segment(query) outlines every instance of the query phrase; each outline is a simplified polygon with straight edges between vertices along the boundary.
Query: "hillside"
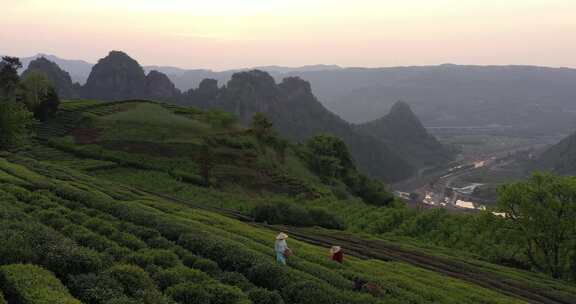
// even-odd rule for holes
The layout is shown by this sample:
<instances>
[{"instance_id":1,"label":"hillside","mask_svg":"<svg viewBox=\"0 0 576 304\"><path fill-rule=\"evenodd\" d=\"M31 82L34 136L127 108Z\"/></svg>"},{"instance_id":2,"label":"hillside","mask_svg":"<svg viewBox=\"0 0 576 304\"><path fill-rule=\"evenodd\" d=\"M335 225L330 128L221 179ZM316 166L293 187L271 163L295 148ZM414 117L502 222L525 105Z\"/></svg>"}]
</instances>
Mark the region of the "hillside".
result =
<instances>
[{"instance_id":1,"label":"hillside","mask_svg":"<svg viewBox=\"0 0 576 304\"><path fill-rule=\"evenodd\" d=\"M384 143L374 138L360 134L353 129L351 125L327 110L316 98L313 94L309 83L299 78L285 78L278 85L269 74L262 71L237 72L211 103L209 103L208 108L218 108L235 114L240 117L241 121L246 122L257 112L263 113L272 120L277 130L283 135L295 140L303 140L315 135L323 133L333 134L343 139L348 146L360 170L374 177L389 181L394 181L409 177L413 172L413 167L407 162L395 153Z\"/></svg>"},{"instance_id":2,"label":"hillside","mask_svg":"<svg viewBox=\"0 0 576 304\"><path fill-rule=\"evenodd\" d=\"M423 127L419 119L412 111L408 104L400 101L394 104L388 114L376 120L354 126L358 131L364 134L372 136L384 142L398 154L415 166L419 168L440 165L453 159L455 153L447 147L443 145Z\"/></svg>"},{"instance_id":3,"label":"hillside","mask_svg":"<svg viewBox=\"0 0 576 304\"><path fill-rule=\"evenodd\" d=\"M17 299L26 303L170 303L189 303L190 297L212 303L404 303L407 299L413 303L526 303L521 299L507 296L483 287L400 262L350 257L343 266L325 259L325 248L290 239L290 245L297 252L286 269L275 265L270 252L275 232L266 228L260 228L182 203L177 203L105 180L93 178L75 171L17 156L4 153L0 159L1 187L0 236L3 242L0 274L2 294L10 301ZM352 280L357 274L384 287L383 292L378 296L352 291ZM20 266L14 263L34 263ZM34 279L32 286L29 282L32 275Z\"/></svg>"},{"instance_id":4,"label":"hillside","mask_svg":"<svg viewBox=\"0 0 576 304\"><path fill-rule=\"evenodd\" d=\"M389 182L405 179L411 176L416 169L409 162L398 155L382 141L370 136L360 134L352 126L329 111L319 102L313 94L309 83L297 77L285 78L282 82L277 84L270 74L258 70L234 73L227 85L220 88L216 79L203 79L198 88L181 93L164 73L152 70L147 75L138 62L122 52L112 51L94 66L85 85L77 89L82 97L90 99L108 100L137 99L142 98L191 105L207 109L220 109L238 116L243 124L247 124L255 113L261 112L271 119L281 134L294 140L301 141L322 133L332 134L342 138L349 147L356 163L362 172L373 177ZM67 87L60 82L53 81L57 89L62 91ZM58 66L43 58L51 66Z\"/></svg>"},{"instance_id":5,"label":"hillside","mask_svg":"<svg viewBox=\"0 0 576 304\"><path fill-rule=\"evenodd\" d=\"M324 207L345 217L346 223L358 228L388 214L387 208L369 206L355 199L337 200L326 185L300 161L296 146L289 149L283 166L275 152L257 142L248 130L230 121L226 114L143 101L112 102L79 101L64 103L58 116L49 123L37 126L39 136L29 147L16 153L0 153L0 241L0 292L9 303L181 303L241 303L331 304L375 303L569 303L576 290L573 286L530 272L495 265L479 260L476 256L432 246L418 247L407 241L316 228L300 228L254 223L250 215L251 206L282 200L304 207ZM288 242L295 253L286 268L275 265L272 250L274 237L279 230L292 235ZM198 168L205 158L197 157L205 143L211 148L215 174L209 187L201 184ZM342 244L348 254L343 265L327 260L327 247L334 244ZM352 291L352 281L358 276L379 286L377 293ZM265 175L261 167L281 174Z\"/></svg>"},{"instance_id":6,"label":"hillside","mask_svg":"<svg viewBox=\"0 0 576 304\"><path fill-rule=\"evenodd\" d=\"M79 92L78 91L79 85L74 85L68 72L63 70L55 63L44 57L40 57L28 63L26 70L21 75L24 79L30 72L38 72L43 73L54 86L59 96L68 99L78 97Z\"/></svg>"},{"instance_id":7,"label":"hillside","mask_svg":"<svg viewBox=\"0 0 576 304\"><path fill-rule=\"evenodd\" d=\"M560 142L550 147L545 151L534 161L533 165L537 168L541 170L553 171L560 174L572 175L576 174L576 133L575 133L560 141Z\"/></svg>"}]
</instances>

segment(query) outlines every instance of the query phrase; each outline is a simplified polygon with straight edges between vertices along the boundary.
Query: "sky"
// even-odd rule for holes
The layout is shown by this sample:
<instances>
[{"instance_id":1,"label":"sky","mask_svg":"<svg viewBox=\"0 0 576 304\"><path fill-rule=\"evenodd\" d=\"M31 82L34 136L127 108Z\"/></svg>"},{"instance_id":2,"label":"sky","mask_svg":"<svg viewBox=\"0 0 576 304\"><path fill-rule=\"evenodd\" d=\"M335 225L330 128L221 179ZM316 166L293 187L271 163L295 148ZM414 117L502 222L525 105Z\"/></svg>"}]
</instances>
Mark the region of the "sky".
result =
<instances>
[{"instance_id":1,"label":"sky","mask_svg":"<svg viewBox=\"0 0 576 304\"><path fill-rule=\"evenodd\" d=\"M42 53L50 54L69 59L80 59L95 62L112 50L123 50L144 65L169 65L187 68L208 68L218 70L269 65L299 66L313 64L337 64L343 66L377 67L407 65L424 65L448 63L467 64L521 64L576 67L576 0L282 0L5 0L0 0L0 53L22 57Z\"/></svg>"}]
</instances>

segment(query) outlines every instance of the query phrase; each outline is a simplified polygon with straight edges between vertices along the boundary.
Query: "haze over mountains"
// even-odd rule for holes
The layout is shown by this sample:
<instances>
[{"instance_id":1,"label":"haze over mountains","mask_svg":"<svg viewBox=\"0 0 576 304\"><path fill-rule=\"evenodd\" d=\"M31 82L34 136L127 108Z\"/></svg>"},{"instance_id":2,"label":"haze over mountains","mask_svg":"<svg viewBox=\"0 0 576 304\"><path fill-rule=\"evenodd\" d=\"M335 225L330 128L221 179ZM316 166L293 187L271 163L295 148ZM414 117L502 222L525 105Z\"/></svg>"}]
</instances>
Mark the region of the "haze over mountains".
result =
<instances>
[{"instance_id":1,"label":"haze over mountains","mask_svg":"<svg viewBox=\"0 0 576 304\"><path fill-rule=\"evenodd\" d=\"M551 68L531 66L481 66L445 64L437 66L426 66L379 68L342 68L332 65L319 65L294 68L272 66L256 68L268 72L277 82L286 77L297 76L310 82L314 94L324 106L347 121L355 123L367 122L384 116L398 99L408 101L416 114L426 127L451 127L504 126L524 135L569 133L566 131L576 129L576 70L567 68ZM156 70L163 73L183 92L191 88L196 88L203 79L215 79L221 84L226 83L234 73L244 70L233 70L217 72L203 69L190 70L173 67L150 66L143 68L145 72ZM74 82L85 83L92 66L89 62L74 60L66 60L51 56L46 57L70 73ZM22 61L27 64L31 58L26 58Z\"/></svg>"}]
</instances>

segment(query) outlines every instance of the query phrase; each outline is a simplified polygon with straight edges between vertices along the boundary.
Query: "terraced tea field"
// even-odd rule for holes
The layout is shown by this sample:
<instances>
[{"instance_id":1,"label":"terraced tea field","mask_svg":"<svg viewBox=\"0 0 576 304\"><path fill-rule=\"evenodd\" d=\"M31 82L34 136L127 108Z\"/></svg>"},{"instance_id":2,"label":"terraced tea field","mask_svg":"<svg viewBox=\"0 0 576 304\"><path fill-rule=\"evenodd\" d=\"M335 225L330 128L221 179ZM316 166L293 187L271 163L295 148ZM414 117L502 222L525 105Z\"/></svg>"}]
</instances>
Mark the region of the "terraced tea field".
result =
<instances>
[{"instance_id":1,"label":"terraced tea field","mask_svg":"<svg viewBox=\"0 0 576 304\"><path fill-rule=\"evenodd\" d=\"M367 241L359 248L350 245L361 239L354 237L341 240L326 231L256 226L223 215L91 177L73 170L50 165L16 155L5 154L0 158L1 186L1 264L0 273L3 293L8 300L17 303L48 303L55 292L51 286L57 286L60 293L52 303L77 303L71 297L86 303L198 303L191 300L206 297L205 303L323 303L516 303L533 302L530 298L511 292L503 293L437 271L415 266L400 259L383 258L385 251ZM288 231L296 237L288 241L295 252L287 267L275 265L272 249L274 237L279 229ZM19 264L35 264L38 279L39 293L30 297L27 285L19 282L26 279L26 272L15 271ZM343 265L327 260L327 246L329 242L341 242L350 248L350 254ZM381 293L377 295L352 291L352 280L357 276L381 286ZM556 283L556 293L568 297L575 288ZM326 243L314 245L320 236ZM542 303L570 303L566 301Z\"/></svg>"}]
</instances>

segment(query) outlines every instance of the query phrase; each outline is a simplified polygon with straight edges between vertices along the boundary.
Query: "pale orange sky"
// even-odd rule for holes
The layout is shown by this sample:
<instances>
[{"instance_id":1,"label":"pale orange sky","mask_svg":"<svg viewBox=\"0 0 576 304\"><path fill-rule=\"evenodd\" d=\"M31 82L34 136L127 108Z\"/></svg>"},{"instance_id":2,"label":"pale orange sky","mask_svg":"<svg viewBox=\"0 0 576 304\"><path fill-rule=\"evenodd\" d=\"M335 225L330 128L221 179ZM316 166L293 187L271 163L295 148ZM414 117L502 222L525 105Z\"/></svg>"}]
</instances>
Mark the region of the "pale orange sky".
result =
<instances>
[{"instance_id":1,"label":"pale orange sky","mask_svg":"<svg viewBox=\"0 0 576 304\"><path fill-rule=\"evenodd\" d=\"M0 22L0 54L28 56L41 52L71 59L82 59L94 62L112 49L125 51L143 64L170 65L191 68L205 68L220 69L270 65L299 66L309 64L338 64L344 66L385 66L451 63L474 64L525 64L576 67L576 0L294 0L8 0L0 0L2 15Z\"/></svg>"}]
</instances>

